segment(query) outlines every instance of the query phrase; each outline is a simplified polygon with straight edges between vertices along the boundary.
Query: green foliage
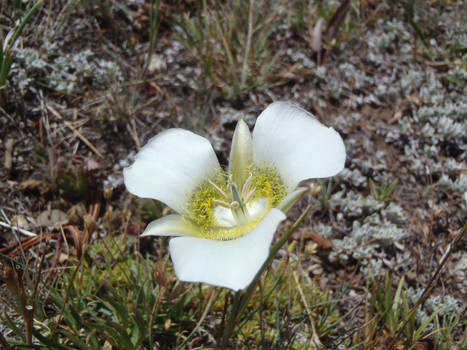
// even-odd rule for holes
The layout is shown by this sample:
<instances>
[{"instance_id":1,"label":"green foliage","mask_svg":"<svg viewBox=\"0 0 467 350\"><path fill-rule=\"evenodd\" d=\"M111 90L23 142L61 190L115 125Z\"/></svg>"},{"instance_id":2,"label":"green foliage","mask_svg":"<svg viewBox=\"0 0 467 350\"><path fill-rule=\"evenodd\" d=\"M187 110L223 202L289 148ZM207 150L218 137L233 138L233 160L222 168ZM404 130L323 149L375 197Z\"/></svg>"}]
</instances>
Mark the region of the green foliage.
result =
<instances>
[{"instance_id":1,"label":"green foliage","mask_svg":"<svg viewBox=\"0 0 467 350\"><path fill-rule=\"evenodd\" d=\"M196 306L203 294L186 285L173 285L169 272L164 265L157 268L149 260L135 255L129 250L124 237L105 239L91 247L86 259L76 267L78 271L74 274L74 268L61 274L56 284L43 291L42 296L36 303L35 318L39 327L34 334L43 348L52 349L101 349L110 345L115 348L134 349L147 349L158 343L167 346L171 344L175 346L183 331L193 326L195 315L188 312L192 308L196 310ZM21 325L9 320L10 327L16 335L23 339ZM24 346L24 340L16 345Z\"/></svg>"},{"instance_id":2,"label":"green foliage","mask_svg":"<svg viewBox=\"0 0 467 350\"><path fill-rule=\"evenodd\" d=\"M319 179L317 181L321 188L320 192L318 194L318 199L323 207L324 208L329 208L329 200L332 193L333 188L332 179L327 180Z\"/></svg>"},{"instance_id":3,"label":"green foliage","mask_svg":"<svg viewBox=\"0 0 467 350\"><path fill-rule=\"evenodd\" d=\"M236 298L227 289L178 283L164 254L157 260L143 258L133 252L127 236L103 238L91 246L81 262L77 264L71 259L68 263L70 268L61 270L54 283L41 283L34 302L35 336L37 345L27 347L22 321L3 313L2 320L16 337L9 342L20 348L53 349L100 349L105 348L148 349L154 346L163 349L184 349L190 344L194 346L213 344L202 334L211 334L210 339L220 339L220 334L225 330L228 306L235 303ZM409 348L419 341L431 341L436 350L447 350L455 344L454 334L460 323L459 316L440 307L425 318L416 317L413 300L408 297L403 279L395 286L389 275L373 281L366 300L365 320L358 329L341 331L347 319L355 317L355 308L342 315L339 305L347 293L329 294L323 291L302 272L306 262L301 249L292 244L287 251L291 255L279 260L278 264L264 273L244 304L239 303L239 317L234 325L230 345L242 348L286 349L332 348L342 343L347 349L375 349L390 341L408 319L399 343ZM16 301L18 313L20 303ZM298 255L298 260L290 258Z\"/></svg>"},{"instance_id":4,"label":"green foliage","mask_svg":"<svg viewBox=\"0 0 467 350\"><path fill-rule=\"evenodd\" d=\"M442 308L436 310L423 319L417 319L416 312L421 307L408 300L408 296L403 289L404 281L403 277L395 288L392 280L387 272L384 277L374 282L369 303L369 312L368 319L374 320L372 323L368 324L366 344L375 346L382 345L383 338L392 339L397 335L401 326L405 324L403 331L403 336L400 342L406 346L413 346L418 341L430 339L434 342L434 349L449 349L453 342L452 332L455 326L459 324L459 319L455 312L440 316L443 312Z\"/></svg>"},{"instance_id":5,"label":"green foliage","mask_svg":"<svg viewBox=\"0 0 467 350\"><path fill-rule=\"evenodd\" d=\"M394 190L398 183L398 179L393 180L391 183L387 183L384 181L378 186L371 178L369 181L371 193L374 199L375 199L380 202L386 202L391 200L390 196Z\"/></svg>"},{"instance_id":6,"label":"green foliage","mask_svg":"<svg viewBox=\"0 0 467 350\"><path fill-rule=\"evenodd\" d=\"M202 79L200 88L204 91L213 86L218 87L226 98L233 98L246 91L267 86L273 83L271 69L277 59L270 51L270 35L277 26L278 8L276 1L260 2L252 1L247 5L245 1L237 0L226 2L216 0L208 5L207 1L202 1L202 6L197 6L192 17L186 12L175 18L179 36L192 57L198 61L202 70Z\"/></svg>"},{"instance_id":7,"label":"green foliage","mask_svg":"<svg viewBox=\"0 0 467 350\"><path fill-rule=\"evenodd\" d=\"M63 172L58 173L57 180L57 185L59 192L63 197L72 201L78 201L83 200L87 198L89 193L89 185L88 180L86 176L83 172L78 169L70 169Z\"/></svg>"},{"instance_id":8,"label":"green foliage","mask_svg":"<svg viewBox=\"0 0 467 350\"><path fill-rule=\"evenodd\" d=\"M24 26L28 23L31 18L32 14L36 11L43 1L44 0L38 0L24 15L20 22L18 26L7 35L8 41L7 40L0 45L0 107L4 105L3 97L6 80L8 76L12 62L11 50L24 29ZM21 5L15 2L15 6L19 9Z\"/></svg>"}]
</instances>

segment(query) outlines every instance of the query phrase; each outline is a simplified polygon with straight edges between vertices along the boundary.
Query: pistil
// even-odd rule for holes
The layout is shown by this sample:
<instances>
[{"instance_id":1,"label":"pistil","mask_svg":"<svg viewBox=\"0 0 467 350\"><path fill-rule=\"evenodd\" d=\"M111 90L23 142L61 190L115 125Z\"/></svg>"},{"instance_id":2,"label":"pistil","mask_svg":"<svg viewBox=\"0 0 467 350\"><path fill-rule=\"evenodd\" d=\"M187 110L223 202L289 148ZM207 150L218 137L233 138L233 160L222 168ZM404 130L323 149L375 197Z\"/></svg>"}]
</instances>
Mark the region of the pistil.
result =
<instances>
[{"instance_id":1,"label":"pistil","mask_svg":"<svg viewBox=\"0 0 467 350\"><path fill-rule=\"evenodd\" d=\"M232 198L233 200L231 204L231 210L233 215L235 219L238 224L243 224L247 222L249 217L248 212L246 205L240 195L238 191L237 185L229 179L229 187L231 188Z\"/></svg>"}]
</instances>

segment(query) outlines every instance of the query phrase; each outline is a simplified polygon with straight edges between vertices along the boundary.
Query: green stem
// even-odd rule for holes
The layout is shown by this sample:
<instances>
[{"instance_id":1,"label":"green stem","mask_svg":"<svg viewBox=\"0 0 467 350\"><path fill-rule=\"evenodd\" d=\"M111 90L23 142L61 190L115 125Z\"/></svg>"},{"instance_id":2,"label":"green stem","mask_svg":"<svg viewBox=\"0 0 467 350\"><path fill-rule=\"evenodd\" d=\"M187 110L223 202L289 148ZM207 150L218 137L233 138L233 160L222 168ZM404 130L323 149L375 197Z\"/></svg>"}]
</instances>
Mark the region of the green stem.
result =
<instances>
[{"instance_id":1,"label":"green stem","mask_svg":"<svg viewBox=\"0 0 467 350\"><path fill-rule=\"evenodd\" d=\"M234 299L232 305L231 311L229 315L228 321L223 333L222 341L221 345L221 349L226 349L228 342L230 338L235 325L235 323L239 315L238 311L240 303L240 301L242 298L242 291L236 291Z\"/></svg>"},{"instance_id":2,"label":"green stem","mask_svg":"<svg viewBox=\"0 0 467 350\"><path fill-rule=\"evenodd\" d=\"M10 41L6 51L11 49L21 33L25 25L29 20L32 15L35 11L41 4L44 0L38 0L25 15L22 20L20 24L14 33L12 38Z\"/></svg>"},{"instance_id":3,"label":"green stem","mask_svg":"<svg viewBox=\"0 0 467 350\"><path fill-rule=\"evenodd\" d=\"M236 292L227 324L222 337L221 349L225 349L236 325L237 320L245 310L248 304L250 298L263 271L271 264L277 253L297 229L306 216L309 214L311 207L307 206L305 210L288 231L271 249L268 257L259 270L252 281L244 292L240 291Z\"/></svg>"},{"instance_id":4,"label":"green stem","mask_svg":"<svg viewBox=\"0 0 467 350\"><path fill-rule=\"evenodd\" d=\"M239 314L242 314L248 303L248 300L253 292L255 288L256 284L260 277L263 271L271 264L275 257L277 253L288 240L291 236L297 229L306 216L309 214L311 207L307 206L305 210L292 226L286 234L271 248L269 255L267 259L258 272L253 280L247 288L244 295L240 308Z\"/></svg>"}]
</instances>

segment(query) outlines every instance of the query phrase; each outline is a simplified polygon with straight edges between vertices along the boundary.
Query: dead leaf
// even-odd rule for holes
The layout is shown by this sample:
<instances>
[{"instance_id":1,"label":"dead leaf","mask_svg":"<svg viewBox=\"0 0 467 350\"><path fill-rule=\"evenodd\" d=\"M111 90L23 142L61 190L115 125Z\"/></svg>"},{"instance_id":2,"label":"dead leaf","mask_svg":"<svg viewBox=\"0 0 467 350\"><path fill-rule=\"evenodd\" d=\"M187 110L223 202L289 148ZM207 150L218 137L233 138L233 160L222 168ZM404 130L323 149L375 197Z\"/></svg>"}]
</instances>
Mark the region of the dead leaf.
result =
<instances>
[{"instance_id":1,"label":"dead leaf","mask_svg":"<svg viewBox=\"0 0 467 350\"><path fill-rule=\"evenodd\" d=\"M403 115L401 110L397 110L394 114L392 118L388 121L388 124L391 125L397 122L402 116Z\"/></svg>"},{"instance_id":2,"label":"dead leaf","mask_svg":"<svg viewBox=\"0 0 467 350\"><path fill-rule=\"evenodd\" d=\"M28 191L37 190L39 191L41 195L43 195L49 192L50 192L51 188L50 184L42 180L29 179L24 181L20 183L19 188L22 191Z\"/></svg>"},{"instance_id":3,"label":"dead leaf","mask_svg":"<svg viewBox=\"0 0 467 350\"><path fill-rule=\"evenodd\" d=\"M26 180L20 183L19 188L21 190L31 190L40 188L45 182L41 180L40 180L28 179L30 180Z\"/></svg>"},{"instance_id":4,"label":"dead leaf","mask_svg":"<svg viewBox=\"0 0 467 350\"><path fill-rule=\"evenodd\" d=\"M67 212L67 214L69 218L70 223L75 224L80 224L82 221L84 216L87 212L85 205L81 202L77 204L72 206Z\"/></svg>"},{"instance_id":5,"label":"dead leaf","mask_svg":"<svg viewBox=\"0 0 467 350\"><path fill-rule=\"evenodd\" d=\"M314 242L322 249L330 249L334 248L334 245L332 241L325 238L321 236L317 233L311 229L307 229L307 230L300 232L297 236L296 234L295 238L301 237L298 235L303 235L303 239L307 240L311 239Z\"/></svg>"},{"instance_id":6,"label":"dead leaf","mask_svg":"<svg viewBox=\"0 0 467 350\"><path fill-rule=\"evenodd\" d=\"M146 224L140 221L132 220L128 223L127 228L127 230L128 234L133 235L138 235L144 232L144 230L146 226Z\"/></svg>"},{"instance_id":7,"label":"dead leaf","mask_svg":"<svg viewBox=\"0 0 467 350\"><path fill-rule=\"evenodd\" d=\"M51 211L47 210L40 213L36 220L36 222L39 226L50 227L58 227L65 224L69 221L68 217L66 213L58 209L52 209Z\"/></svg>"},{"instance_id":8,"label":"dead leaf","mask_svg":"<svg viewBox=\"0 0 467 350\"><path fill-rule=\"evenodd\" d=\"M332 16L329 22L328 26L325 31L325 38L329 44L337 35L339 28L341 24L345 18L350 8L351 0L343 0L341 4Z\"/></svg>"}]
</instances>

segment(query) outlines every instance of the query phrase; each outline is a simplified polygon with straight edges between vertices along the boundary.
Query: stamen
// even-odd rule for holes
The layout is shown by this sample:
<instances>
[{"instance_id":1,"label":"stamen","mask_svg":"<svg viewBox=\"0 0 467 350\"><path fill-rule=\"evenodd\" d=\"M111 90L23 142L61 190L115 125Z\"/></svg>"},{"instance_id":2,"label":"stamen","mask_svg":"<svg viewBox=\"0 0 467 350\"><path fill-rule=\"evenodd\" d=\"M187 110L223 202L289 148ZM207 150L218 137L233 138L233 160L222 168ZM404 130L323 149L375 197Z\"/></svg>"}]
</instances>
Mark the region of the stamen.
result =
<instances>
[{"instance_id":1,"label":"stamen","mask_svg":"<svg viewBox=\"0 0 467 350\"><path fill-rule=\"evenodd\" d=\"M252 182L253 175L251 172L249 176L247 179L244 184L242 188L242 194L241 192L242 198L246 201L244 202L248 201L245 199L250 190L250 189Z\"/></svg>"},{"instance_id":2,"label":"stamen","mask_svg":"<svg viewBox=\"0 0 467 350\"><path fill-rule=\"evenodd\" d=\"M212 202L226 208L231 209L231 204L230 204L226 202L221 200L213 199Z\"/></svg>"},{"instance_id":3,"label":"stamen","mask_svg":"<svg viewBox=\"0 0 467 350\"><path fill-rule=\"evenodd\" d=\"M251 199L255 192L256 188L253 188L251 191L246 194L246 196L244 196L244 201L247 202Z\"/></svg>"},{"instance_id":4,"label":"stamen","mask_svg":"<svg viewBox=\"0 0 467 350\"><path fill-rule=\"evenodd\" d=\"M228 199L228 197L226 193L218 186L215 183L208 179L209 184L214 187L214 188L223 198Z\"/></svg>"}]
</instances>

